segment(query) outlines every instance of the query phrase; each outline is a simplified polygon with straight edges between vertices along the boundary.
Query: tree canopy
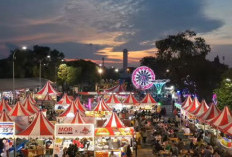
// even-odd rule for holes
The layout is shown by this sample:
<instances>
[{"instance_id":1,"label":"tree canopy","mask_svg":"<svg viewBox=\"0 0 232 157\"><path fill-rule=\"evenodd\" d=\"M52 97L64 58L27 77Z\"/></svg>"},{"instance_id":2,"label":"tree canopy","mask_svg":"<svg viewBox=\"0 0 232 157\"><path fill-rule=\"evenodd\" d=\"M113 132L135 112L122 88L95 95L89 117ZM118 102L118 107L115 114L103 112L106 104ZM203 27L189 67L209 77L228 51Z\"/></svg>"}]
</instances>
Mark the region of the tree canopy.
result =
<instances>
[{"instance_id":1,"label":"tree canopy","mask_svg":"<svg viewBox=\"0 0 232 157\"><path fill-rule=\"evenodd\" d=\"M156 41L157 52L157 56L151 57L145 57L140 61L142 65L148 66L153 69L156 74L156 78L159 79L169 78L174 85L179 89L183 91L188 91L193 94L196 94L202 98L209 100L211 100L212 95L215 88L217 88L221 80L221 75L229 68L225 65L221 64L219 60L210 61L206 59L206 55L211 51L210 47L203 38L197 36L196 32L190 31L184 31L186 32L179 33L175 35L170 35L166 38L161 40Z\"/></svg>"}]
</instances>

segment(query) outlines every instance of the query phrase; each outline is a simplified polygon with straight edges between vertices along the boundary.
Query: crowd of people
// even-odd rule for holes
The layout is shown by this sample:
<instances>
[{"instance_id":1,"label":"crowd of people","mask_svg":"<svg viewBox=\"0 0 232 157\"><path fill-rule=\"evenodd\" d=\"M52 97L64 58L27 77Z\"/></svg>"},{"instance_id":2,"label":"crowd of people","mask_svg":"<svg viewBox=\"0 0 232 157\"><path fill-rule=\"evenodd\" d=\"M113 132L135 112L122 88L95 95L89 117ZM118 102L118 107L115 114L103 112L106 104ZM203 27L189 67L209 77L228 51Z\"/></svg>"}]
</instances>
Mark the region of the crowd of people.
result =
<instances>
[{"instance_id":1,"label":"crowd of people","mask_svg":"<svg viewBox=\"0 0 232 157\"><path fill-rule=\"evenodd\" d=\"M217 137L208 132L206 133L202 130L196 128L194 124L189 123L188 119L184 120L179 118L181 117L177 115L176 117L165 116L159 113L153 113L145 111L140 112L135 112L135 118L134 125L136 132L137 137L136 138L137 144L143 146L147 146L151 148L154 156L160 156L183 157L217 157L232 156L227 149L223 149L222 146L218 145L216 141ZM207 142L205 139L205 137L211 137Z\"/></svg>"}]
</instances>

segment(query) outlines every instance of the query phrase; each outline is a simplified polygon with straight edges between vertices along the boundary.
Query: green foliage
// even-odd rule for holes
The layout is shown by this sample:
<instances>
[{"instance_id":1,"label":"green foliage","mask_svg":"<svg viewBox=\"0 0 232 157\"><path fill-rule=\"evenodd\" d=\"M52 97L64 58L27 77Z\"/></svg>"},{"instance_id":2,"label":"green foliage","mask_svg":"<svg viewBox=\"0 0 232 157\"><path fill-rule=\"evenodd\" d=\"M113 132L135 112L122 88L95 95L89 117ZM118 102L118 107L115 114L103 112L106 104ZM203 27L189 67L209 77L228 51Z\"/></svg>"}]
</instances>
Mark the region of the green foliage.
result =
<instances>
[{"instance_id":1,"label":"green foliage","mask_svg":"<svg viewBox=\"0 0 232 157\"><path fill-rule=\"evenodd\" d=\"M39 77L40 71L40 62L41 64L41 73L43 78L46 78L51 80L56 81L57 73L57 67L60 63L63 58L64 58L64 54L63 53L56 50L52 50L48 47L41 46L35 45L32 50L28 49L26 50L16 49L11 51L11 53L8 58L0 60L0 78L11 78L13 73L12 71L13 67L13 54L15 54L14 60L15 66L15 78L20 78ZM47 58L48 55L50 55L50 58Z\"/></svg>"},{"instance_id":2,"label":"green foliage","mask_svg":"<svg viewBox=\"0 0 232 157\"><path fill-rule=\"evenodd\" d=\"M232 84L231 80L227 78L228 79L225 79L221 82L220 87L214 90L214 91L217 95L218 107L221 109L225 108L224 107L224 106L228 106L231 110L232 108Z\"/></svg>"}]
</instances>

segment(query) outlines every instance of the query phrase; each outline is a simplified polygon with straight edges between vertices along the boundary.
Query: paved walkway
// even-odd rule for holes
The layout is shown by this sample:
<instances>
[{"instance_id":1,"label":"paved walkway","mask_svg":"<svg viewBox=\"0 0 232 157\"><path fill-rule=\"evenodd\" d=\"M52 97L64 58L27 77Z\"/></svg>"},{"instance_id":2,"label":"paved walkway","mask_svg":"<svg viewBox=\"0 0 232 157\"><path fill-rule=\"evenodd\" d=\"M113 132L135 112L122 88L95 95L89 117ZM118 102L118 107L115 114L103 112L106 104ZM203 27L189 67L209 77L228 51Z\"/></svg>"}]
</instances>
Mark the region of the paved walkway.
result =
<instances>
[{"instance_id":1,"label":"paved walkway","mask_svg":"<svg viewBox=\"0 0 232 157\"><path fill-rule=\"evenodd\" d=\"M152 153L152 149L150 148L140 148L142 149L138 149L138 156L136 157L153 157L154 155Z\"/></svg>"}]
</instances>

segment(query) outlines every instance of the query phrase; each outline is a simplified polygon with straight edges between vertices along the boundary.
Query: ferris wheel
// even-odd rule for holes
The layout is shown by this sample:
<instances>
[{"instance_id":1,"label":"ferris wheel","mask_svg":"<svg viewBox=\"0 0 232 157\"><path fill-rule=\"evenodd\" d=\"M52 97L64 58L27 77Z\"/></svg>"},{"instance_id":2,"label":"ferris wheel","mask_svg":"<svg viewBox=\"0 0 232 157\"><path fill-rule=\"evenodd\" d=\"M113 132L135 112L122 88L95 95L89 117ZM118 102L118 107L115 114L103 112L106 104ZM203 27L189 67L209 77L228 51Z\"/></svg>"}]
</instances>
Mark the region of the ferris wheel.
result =
<instances>
[{"instance_id":1,"label":"ferris wheel","mask_svg":"<svg viewBox=\"0 0 232 157\"><path fill-rule=\"evenodd\" d=\"M153 86L153 82L155 79L155 75L153 71L153 70L148 67L144 66L141 66L137 68L133 71L132 76L132 82L134 86L138 89L145 90L151 88Z\"/></svg>"}]
</instances>

